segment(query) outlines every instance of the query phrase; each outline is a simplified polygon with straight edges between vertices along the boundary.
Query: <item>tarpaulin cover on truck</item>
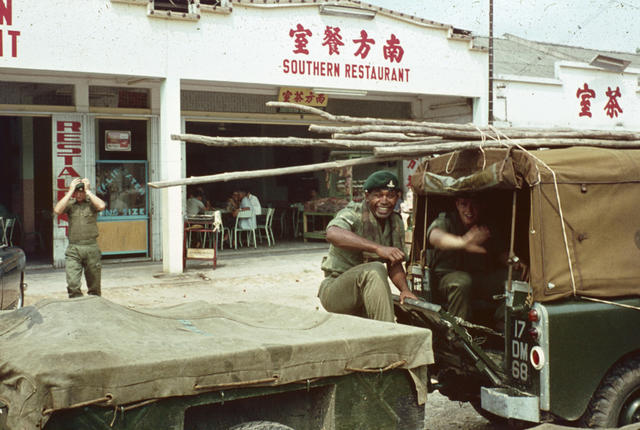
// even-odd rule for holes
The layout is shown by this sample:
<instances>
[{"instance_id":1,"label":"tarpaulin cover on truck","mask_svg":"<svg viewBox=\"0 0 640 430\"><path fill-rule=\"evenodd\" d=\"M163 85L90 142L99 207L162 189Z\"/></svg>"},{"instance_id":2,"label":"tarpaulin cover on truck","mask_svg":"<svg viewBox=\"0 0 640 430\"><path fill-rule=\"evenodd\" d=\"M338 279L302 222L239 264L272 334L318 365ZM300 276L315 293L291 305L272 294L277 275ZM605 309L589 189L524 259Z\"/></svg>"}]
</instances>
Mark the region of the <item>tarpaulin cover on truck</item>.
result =
<instances>
[{"instance_id":1,"label":"tarpaulin cover on truck","mask_svg":"<svg viewBox=\"0 0 640 430\"><path fill-rule=\"evenodd\" d=\"M638 216L640 209L640 150L610 149L590 147L573 147L561 149L538 150L528 152L513 148L458 151L423 161L411 178L412 189L420 195L430 194L447 195L496 189L528 190L531 207L529 233L531 283L534 300L545 302L575 295L603 298L614 298L640 294L640 222ZM565 221L566 243L562 229L561 218Z\"/></svg>"},{"instance_id":2,"label":"tarpaulin cover on truck","mask_svg":"<svg viewBox=\"0 0 640 430\"><path fill-rule=\"evenodd\" d=\"M93 402L104 406L124 405L149 399L199 394L206 391L234 387L285 384L309 379L344 375L362 369L380 369L389 366L397 366L425 376L427 364L432 363L431 332L425 329L266 303L239 303L216 305L198 302L157 309L129 309L97 296L69 300L46 300L16 311L0 313L0 401L8 405L8 425L10 429L35 429L44 424L50 412ZM418 377L413 377L420 400L425 401L427 391Z\"/></svg>"}]
</instances>

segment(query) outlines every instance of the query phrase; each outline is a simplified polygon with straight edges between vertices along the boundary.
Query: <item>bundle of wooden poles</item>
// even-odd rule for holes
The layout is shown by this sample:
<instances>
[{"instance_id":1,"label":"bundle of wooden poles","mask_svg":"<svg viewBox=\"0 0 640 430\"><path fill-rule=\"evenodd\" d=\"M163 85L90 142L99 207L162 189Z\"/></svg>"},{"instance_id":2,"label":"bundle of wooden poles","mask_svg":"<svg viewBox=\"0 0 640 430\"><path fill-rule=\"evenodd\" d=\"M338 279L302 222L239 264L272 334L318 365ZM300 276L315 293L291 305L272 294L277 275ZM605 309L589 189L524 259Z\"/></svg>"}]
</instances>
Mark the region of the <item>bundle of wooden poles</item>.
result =
<instances>
[{"instance_id":1,"label":"bundle of wooden poles","mask_svg":"<svg viewBox=\"0 0 640 430\"><path fill-rule=\"evenodd\" d=\"M301 173L313 171L335 169L356 165L417 158L464 149L514 146L528 149L576 146L592 146L614 148L640 148L640 132L562 129L535 129L480 127L470 124L456 124L370 118L333 115L320 109L292 103L271 101L267 106L297 110L318 116L327 121L325 125L311 124L308 130L320 134L332 135L330 138L264 137L216 137L187 134L172 134L171 139L214 146L270 147L281 146L303 148L321 147L333 149L370 151L374 154L368 157L279 168L232 172L173 180L150 182L149 186L156 188L217 182Z\"/></svg>"}]
</instances>

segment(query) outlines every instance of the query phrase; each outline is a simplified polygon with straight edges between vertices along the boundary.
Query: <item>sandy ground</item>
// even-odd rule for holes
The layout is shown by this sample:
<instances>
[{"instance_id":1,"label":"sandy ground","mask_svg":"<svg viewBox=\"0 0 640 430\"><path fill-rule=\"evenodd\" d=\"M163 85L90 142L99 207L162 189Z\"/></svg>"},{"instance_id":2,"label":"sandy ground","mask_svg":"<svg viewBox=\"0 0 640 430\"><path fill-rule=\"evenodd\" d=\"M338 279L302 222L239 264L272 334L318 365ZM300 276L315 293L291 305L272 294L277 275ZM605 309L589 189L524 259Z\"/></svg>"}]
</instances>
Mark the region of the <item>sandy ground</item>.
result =
<instances>
[{"instance_id":1,"label":"sandy ground","mask_svg":"<svg viewBox=\"0 0 640 430\"><path fill-rule=\"evenodd\" d=\"M244 255L238 251L221 252L215 271L210 262L189 260L185 271L180 274L164 273L161 263L116 263L103 260L102 281L102 294L105 298L129 307L171 305L198 300L219 303L239 301L265 301L307 308L321 307L316 295L321 278L320 263L326 252L326 246L307 249L290 249L280 252L251 252ZM25 280L28 285L24 304L30 304L45 298L63 298L67 296L64 269L27 270Z\"/></svg>"}]
</instances>

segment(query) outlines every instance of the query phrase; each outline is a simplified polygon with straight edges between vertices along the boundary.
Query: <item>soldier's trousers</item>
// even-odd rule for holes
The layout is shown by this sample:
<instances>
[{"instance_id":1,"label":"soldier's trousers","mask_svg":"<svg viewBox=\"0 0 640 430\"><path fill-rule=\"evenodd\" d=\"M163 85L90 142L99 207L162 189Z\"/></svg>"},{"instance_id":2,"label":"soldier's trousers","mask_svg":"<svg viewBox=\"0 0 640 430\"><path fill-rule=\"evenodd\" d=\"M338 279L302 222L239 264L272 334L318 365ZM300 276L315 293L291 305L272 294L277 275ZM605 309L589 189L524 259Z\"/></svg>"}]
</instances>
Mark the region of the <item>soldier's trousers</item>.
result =
<instances>
[{"instance_id":1,"label":"soldier's trousers","mask_svg":"<svg viewBox=\"0 0 640 430\"><path fill-rule=\"evenodd\" d=\"M67 289L70 298L81 297L83 294L81 290L81 281L83 270L89 295L101 296L101 251L96 243L84 245L69 244L65 253L65 258Z\"/></svg>"},{"instance_id":2,"label":"soldier's trousers","mask_svg":"<svg viewBox=\"0 0 640 430\"><path fill-rule=\"evenodd\" d=\"M321 284L318 296L324 308L330 312L362 316L372 319L384 321L394 322L393 301L388 280L388 274L386 266L380 262L371 262L358 265L339 275L326 277Z\"/></svg>"},{"instance_id":3,"label":"soldier's trousers","mask_svg":"<svg viewBox=\"0 0 640 430\"><path fill-rule=\"evenodd\" d=\"M499 269L492 272L486 273L470 273L462 271L456 271L450 272L441 277L438 282L438 294L445 302L449 313L469 321L472 316L472 299L478 299L489 303L493 302L493 295L504 293L504 282L507 278L507 273L506 269Z\"/></svg>"}]
</instances>

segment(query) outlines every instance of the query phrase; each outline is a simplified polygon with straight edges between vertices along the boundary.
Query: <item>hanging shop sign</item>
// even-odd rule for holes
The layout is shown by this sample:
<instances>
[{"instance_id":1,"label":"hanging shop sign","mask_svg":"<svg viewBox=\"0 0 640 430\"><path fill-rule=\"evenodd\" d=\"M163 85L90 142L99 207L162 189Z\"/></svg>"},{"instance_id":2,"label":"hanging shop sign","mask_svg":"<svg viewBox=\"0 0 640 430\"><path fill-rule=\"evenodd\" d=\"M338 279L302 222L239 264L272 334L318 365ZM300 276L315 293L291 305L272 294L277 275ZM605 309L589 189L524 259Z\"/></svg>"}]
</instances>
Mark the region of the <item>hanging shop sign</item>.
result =
<instances>
[{"instance_id":1,"label":"hanging shop sign","mask_svg":"<svg viewBox=\"0 0 640 430\"><path fill-rule=\"evenodd\" d=\"M312 89L304 88L280 87L278 95L278 101L283 102L290 102L310 106L319 107L323 107L327 106L328 98L326 94L314 92Z\"/></svg>"}]
</instances>

